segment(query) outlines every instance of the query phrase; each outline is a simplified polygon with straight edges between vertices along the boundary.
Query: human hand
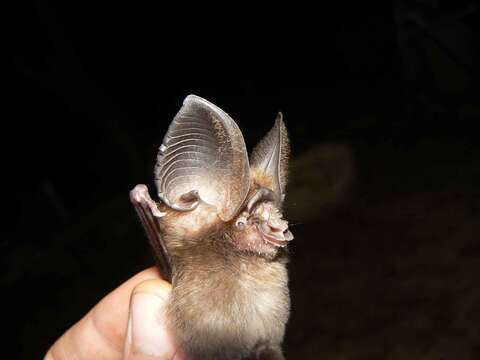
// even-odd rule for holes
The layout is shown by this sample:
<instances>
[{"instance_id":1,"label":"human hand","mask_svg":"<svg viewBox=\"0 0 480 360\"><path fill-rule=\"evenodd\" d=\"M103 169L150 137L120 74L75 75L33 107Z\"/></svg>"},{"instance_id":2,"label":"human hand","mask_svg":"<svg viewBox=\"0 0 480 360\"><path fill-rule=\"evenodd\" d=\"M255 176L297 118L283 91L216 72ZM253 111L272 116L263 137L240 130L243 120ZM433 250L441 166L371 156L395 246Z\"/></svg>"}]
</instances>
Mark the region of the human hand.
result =
<instances>
[{"instance_id":1,"label":"human hand","mask_svg":"<svg viewBox=\"0 0 480 360\"><path fill-rule=\"evenodd\" d=\"M84 360L96 359L113 360L123 359L128 360L162 360L166 359L183 360L184 356L178 350L174 340L166 328L165 309L171 289L171 285L163 279L155 268L149 268L136 275L106 296L79 321L68 330L54 343L45 356L45 360L65 360L69 359Z\"/></svg>"}]
</instances>

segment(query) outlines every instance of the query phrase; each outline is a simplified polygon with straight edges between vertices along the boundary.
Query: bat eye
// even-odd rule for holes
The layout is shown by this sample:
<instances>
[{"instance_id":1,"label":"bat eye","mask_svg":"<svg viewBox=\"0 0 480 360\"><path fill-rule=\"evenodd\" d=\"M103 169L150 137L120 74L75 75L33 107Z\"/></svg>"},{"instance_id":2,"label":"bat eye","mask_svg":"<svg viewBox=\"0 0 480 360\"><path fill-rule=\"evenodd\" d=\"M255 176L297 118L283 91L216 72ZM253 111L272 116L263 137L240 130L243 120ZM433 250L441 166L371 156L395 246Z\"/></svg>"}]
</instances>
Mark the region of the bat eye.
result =
<instances>
[{"instance_id":1,"label":"bat eye","mask_svg":"<svg viewBox=\"0 0 480 360\"><path fill-rule=\"evenodd\" d=\"M238 219L240 220L237 220L235 225L238 230L244 230L246 225L245 221L242 219Z\"/></svg>"}]
</instances>

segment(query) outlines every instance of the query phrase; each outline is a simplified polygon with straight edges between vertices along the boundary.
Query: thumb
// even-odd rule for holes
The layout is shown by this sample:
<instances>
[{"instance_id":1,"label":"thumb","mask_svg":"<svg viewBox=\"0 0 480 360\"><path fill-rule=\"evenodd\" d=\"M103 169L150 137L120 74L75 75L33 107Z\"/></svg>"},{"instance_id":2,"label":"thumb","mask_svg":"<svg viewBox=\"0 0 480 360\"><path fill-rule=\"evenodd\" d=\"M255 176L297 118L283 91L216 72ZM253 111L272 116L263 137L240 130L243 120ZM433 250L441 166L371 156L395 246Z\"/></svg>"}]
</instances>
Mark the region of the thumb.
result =
<instances>
[{"instance_id":1,"label":"thumb","mask_svg":"<svg viewBox=\"0 0 480 360\"><path fill-rule=\"evenodd\" d=\"M143 282L136 286L131 295L128 325L124 349L124 360L173 359L175 355L176 346L167 328L166 311L168 301L171 289L171 285L167 282L159 279L151 279Z\"/></svg>"}]
</instances>

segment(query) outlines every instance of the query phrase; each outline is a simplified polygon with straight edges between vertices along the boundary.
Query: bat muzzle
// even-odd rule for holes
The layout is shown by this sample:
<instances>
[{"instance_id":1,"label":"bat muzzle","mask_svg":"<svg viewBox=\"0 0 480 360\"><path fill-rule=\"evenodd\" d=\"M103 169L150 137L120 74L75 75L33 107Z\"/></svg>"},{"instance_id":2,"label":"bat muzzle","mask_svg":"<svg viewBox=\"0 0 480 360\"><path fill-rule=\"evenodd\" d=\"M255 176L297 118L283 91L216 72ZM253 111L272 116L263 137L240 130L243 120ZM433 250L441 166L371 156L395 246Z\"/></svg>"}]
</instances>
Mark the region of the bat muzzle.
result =
<instances>
[{"instance_id":1,"label":"bat muzzle","mask_svg":"<svg viewBox=\"0 0 480 360\"><path fill-rule=\"evenodd\" d=\"M257 224L257 229L261 235L264 241L275 246L280 247L285 247L289 241L293 240L293 234L289 231L288 227L288 223L286 221L272 215L267 221L263 221Z\"/></svg>"}]
</instances>

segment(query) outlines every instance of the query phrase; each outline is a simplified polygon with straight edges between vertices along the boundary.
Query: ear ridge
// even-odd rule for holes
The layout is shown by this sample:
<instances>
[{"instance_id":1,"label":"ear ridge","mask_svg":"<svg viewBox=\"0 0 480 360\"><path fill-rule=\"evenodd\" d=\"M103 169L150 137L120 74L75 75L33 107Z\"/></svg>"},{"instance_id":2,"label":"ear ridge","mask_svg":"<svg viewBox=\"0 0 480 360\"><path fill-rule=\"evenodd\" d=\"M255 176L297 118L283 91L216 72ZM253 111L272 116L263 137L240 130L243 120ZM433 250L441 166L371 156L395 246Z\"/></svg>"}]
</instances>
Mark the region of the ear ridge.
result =
<instances>
[{"instance_id":1,"label":"ear ridge","mask_svg":"<svg viewBox=\"0 0 480 360\"><path fill-rule=\"evenodd\" d=\"M283 200L285 196L285 189L288 178L288 164L290 153L290 147L287 128L284 123L282 114L280 111L277 116L273 127L257 145L254 149L250 157L251 170L255 173L262 173L268 176L272 181L272 190Z\"/></svg>"},{"instance_id":2,"label":"ear ridge","mask_svg":"<svg viewBox=\"0 0 480 360\"><path fill-rule=\"evenodd\" d=\"M250 185L248 156L242 133L232 118L224 111L212 103L200 97L194 95L190 95L185 98L182 106L171 123L159 149L155 170L155 178L158 196L165 204L174 210L181 211L189 211L195 209L201 201L216 207L220 218L224 221L230 220L236 213L246 198ZM190 199L185 203L185 198Z\"/></svg>"}]
</instances>

